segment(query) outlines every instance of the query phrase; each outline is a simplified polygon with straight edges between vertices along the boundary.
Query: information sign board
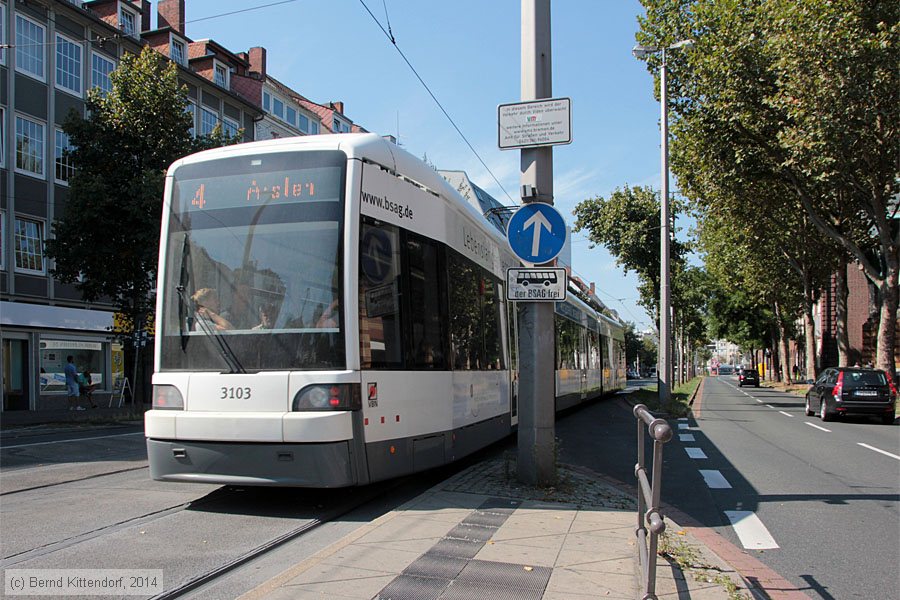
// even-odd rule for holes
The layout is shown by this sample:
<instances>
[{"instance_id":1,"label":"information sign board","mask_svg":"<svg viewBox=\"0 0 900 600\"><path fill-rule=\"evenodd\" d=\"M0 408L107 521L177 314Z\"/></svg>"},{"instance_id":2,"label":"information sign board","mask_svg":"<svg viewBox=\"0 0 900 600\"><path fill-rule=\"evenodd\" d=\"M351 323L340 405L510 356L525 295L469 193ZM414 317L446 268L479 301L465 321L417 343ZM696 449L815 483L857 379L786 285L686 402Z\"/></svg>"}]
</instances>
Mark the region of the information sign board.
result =
<instances>
[{"instance_id":1,"label":"information sign board","mask_svg":"<svg viewBox=\"0 0 900 600\"><path fill-rule=\"evenodd\" d=\"M567 144L572 143L571 124L571 98L557 98L498 105L498 142L500 150Z\"/></svg>"},{"instance_id":2,"label":"information sign board","mask_svg":"<svg viewBox=\"0 0 900 600\"><path fill-rule=\"evenodd\" d=\"M560 302L565 300L567 296L567 271L562 268L511 268L507 269L507 300L516 301L535 301Z\"/></svg>"}]
</instances>

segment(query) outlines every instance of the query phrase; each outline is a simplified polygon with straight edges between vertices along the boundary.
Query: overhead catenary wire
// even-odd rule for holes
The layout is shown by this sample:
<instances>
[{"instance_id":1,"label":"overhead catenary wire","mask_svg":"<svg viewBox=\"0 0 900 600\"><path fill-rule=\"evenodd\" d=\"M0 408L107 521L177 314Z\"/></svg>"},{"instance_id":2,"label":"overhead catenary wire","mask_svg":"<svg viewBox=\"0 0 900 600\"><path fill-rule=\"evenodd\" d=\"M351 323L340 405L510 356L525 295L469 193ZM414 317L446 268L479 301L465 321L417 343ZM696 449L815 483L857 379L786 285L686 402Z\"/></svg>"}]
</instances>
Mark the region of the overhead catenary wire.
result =
<instances>
[{"instance_id":1,"label":"overhead catenary wire","mask_svg":"<svg viewBox=\"0 0 900 600\"><path fill-rule=\"evenodd\" d=\"M509 199L511 203L516 204L516 202L505 188L474 147L424 80L398 45L392 33L388 32L366 4L364 0L359 0L362 5L384 34L441 111L465 143L502 191Z\"/></svg>"}]
</instances>

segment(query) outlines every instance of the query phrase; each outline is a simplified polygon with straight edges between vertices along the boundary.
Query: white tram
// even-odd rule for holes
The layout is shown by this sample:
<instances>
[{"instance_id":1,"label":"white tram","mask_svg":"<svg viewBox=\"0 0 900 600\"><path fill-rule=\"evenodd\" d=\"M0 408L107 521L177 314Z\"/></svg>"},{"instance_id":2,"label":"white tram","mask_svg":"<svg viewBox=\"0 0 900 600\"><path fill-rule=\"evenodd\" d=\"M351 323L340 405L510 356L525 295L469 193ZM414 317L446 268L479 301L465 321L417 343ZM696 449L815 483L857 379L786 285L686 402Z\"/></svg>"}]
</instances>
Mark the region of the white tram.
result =
<instances>
[{"instance_id":1,"label":"white tram","mask_svg":"<svg viewBox=\"0 0 900 600\"><path fill-rule=\"evenodd\" d=\"M501 233L429 166L375 134L311 136L249 143L198 153L175 162L167 174L160 252L153 406L144 419L151 475L156 480L254 485L332 487L360 485L434 467L458 459L509 434L517 424L516 306L506 301L503 285L506 267L518 266ZM556 399L558 410L625 387L623 327L570 294L570 301L557 304Z\"/></svg>"}]
</instances>

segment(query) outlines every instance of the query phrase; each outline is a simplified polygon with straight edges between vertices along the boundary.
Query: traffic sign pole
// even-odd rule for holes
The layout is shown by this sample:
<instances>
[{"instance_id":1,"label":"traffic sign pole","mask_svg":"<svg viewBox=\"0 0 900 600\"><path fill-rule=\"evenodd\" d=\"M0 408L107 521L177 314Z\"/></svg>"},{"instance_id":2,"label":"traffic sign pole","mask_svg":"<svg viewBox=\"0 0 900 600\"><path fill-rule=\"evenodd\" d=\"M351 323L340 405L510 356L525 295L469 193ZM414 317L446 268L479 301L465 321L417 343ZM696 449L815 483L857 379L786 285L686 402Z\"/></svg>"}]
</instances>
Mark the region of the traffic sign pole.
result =
<instances>
[{"instance_id":1,"label":"traffic sign pole","mask_svg":"<svg viewBox=\"0 0 900 600\"><path fill-rule=\"evenodd\" d=\"M546 302L526 302L519 330L520 375L519 380L519 415L517 476L523 483L546 486L556 482L555 450L554 345L554 304ZM551 98L551 56L550 0L521 0L521 95L523 101ZM536 194L524 193L523 201L553 203L552 146L521 149L521 182L523 191L536 190ZM537 239L539 223L535 221L533 236ZM531 242L540 245L538 240Z\"/></svg>"}]
</instances>

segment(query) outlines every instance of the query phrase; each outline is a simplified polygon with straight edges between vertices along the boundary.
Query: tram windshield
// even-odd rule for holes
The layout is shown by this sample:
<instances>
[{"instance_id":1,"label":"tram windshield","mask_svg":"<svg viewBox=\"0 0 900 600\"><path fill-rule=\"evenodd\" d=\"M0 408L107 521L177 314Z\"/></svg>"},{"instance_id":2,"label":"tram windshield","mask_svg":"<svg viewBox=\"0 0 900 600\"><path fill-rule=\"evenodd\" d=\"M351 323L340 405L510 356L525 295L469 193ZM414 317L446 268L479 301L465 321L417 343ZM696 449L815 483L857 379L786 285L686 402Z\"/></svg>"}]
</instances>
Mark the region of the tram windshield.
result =
<instances>
[{"instance_id":1,"label":"tram windshield","mask_svg":"<svg viewBox=\"0 0 900 600\"><path fill-rule=\"evenodd\" d=\"M160 333L162 370L249 372L268 370L344 368L345 360L342 315L342 257L343 205L346 155L335 151L249 155L180 166L174 174L162 288L163 300Z\"/></svg>"}]
</instances>

